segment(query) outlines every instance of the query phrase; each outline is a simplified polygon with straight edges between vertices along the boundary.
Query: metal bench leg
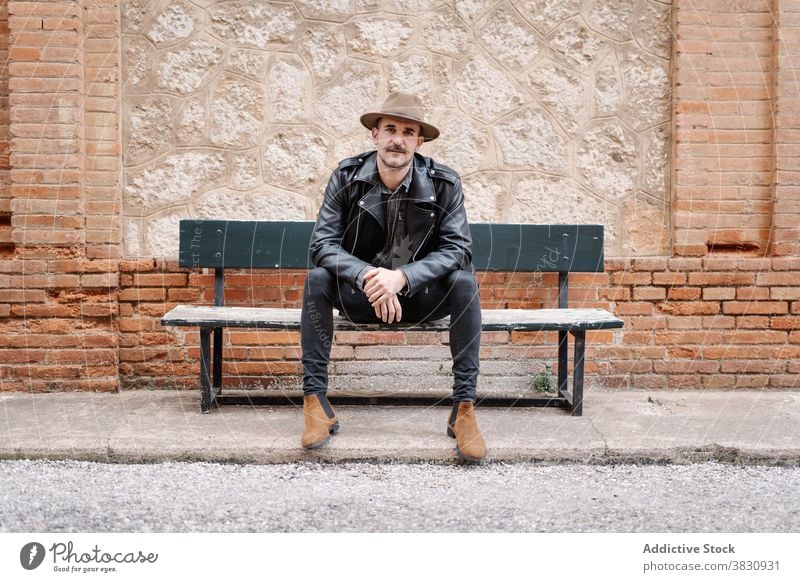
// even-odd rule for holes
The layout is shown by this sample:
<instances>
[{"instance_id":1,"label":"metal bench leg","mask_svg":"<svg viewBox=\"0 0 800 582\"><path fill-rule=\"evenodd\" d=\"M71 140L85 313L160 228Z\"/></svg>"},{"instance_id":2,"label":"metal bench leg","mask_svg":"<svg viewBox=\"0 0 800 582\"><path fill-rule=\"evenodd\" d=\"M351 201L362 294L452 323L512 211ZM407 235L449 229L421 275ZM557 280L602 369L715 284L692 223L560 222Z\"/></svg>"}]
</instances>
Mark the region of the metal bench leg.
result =
<instances>
[{"instance_id":1,"label":"metal bench leg","mask_svg":"<svg viewBox=\"0 0 800 582\"><path fill-rule=\"evenodd\" d=\"M584 373L585 345L585 330L577 330L572 333L575 337L574 354L574 369L572 409L571 414L574 416L582 416Z\"/></svg>"},{"instance_id":2,"label":"metal bench leg","mask_svg":"<svg viewBox=\"0 0 800 582\"><path fill-rule=\"evenodd\" d=\"M212 385L216 394L222 393L222 373L223 351L223 328L214 328L213 364L213 381Z\"/></svg>"},{"instance_id":3,"label":"metal bench leg","mask_svg":"<svg viewBox=\"0 0 800 582\"><path fill-rule=\"evenodd\" d=\"M201 398L201 412L206 413L210 412L213 398L210 377L210 366L211 362L210 345L210 337L211 329L207 328L200 328L200 376Z\"/></svg>"},{"instance_id":4,"label":"metal bench leg","mask_svg":"<svg viewBox=\"0 0 800 582\"><path fill-rule=\"evenodd\" d=\"M559 331L558 358L558 392L560 397L567 398L568 394L568 331Z\"/></svg>"}]
</instances>

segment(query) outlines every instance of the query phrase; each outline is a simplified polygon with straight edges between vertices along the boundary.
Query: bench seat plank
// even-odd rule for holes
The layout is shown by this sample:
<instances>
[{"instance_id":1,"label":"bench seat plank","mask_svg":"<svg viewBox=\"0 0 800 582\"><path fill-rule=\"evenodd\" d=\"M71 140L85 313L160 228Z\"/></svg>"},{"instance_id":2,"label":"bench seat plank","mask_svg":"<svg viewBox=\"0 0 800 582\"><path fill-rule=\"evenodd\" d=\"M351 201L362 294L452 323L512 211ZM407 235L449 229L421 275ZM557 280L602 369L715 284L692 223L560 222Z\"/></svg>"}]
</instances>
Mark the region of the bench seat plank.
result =
<instances>
[{"instance_id":1,"label":"bench seat plank","mask_svg":"<svg viewBox=\"0 0 800 582\"><path fill-rule=\"evenodd\" d=\"M623 328L623 321L606 310L589 308L581 309L560 309L514 309L482 310L482 328L487 331L508 331L589 330ZM272 329L300 329L301 310L296 308L259 308L204 306L177 306L161 318L161 325L209 327L242 327ZM381 329L386 330L443 331L448 329L449 317L423 324L355 324L338 315L334 319L334 328L341 330L365 330Z\"/></svg>"}]
</instances>

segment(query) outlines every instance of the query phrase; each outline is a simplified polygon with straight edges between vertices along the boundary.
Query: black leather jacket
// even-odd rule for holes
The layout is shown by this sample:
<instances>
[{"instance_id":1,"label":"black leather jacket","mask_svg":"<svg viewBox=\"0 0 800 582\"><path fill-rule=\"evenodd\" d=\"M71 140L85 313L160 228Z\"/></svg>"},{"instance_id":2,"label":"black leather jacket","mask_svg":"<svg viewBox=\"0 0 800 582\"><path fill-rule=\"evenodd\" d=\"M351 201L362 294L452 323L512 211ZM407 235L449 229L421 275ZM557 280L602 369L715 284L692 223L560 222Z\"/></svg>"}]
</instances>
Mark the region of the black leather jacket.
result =
<instances>
[{"instance_id":1,"label":"black leather jacket","mask_svg":"<svg viewBox=\"0 0 800 582\"><path fill-rule=\"evenodd\" d=\"M373 151L342 161L329 180L310 242L310 257L313 264L327 269L354 287L358 276L382 248L385 240L385 221L377 165L377 153ZM410 296L431 283L455 270L472 270L472 256L471 237L466 217L461 181L457 173L451 169L419 154L415 154L413 162L414 175L408 193L407 232L411 240L410 249L412 257L409 263L400 267L408 281L406 295Z\"/></svg>"}]
</instances>

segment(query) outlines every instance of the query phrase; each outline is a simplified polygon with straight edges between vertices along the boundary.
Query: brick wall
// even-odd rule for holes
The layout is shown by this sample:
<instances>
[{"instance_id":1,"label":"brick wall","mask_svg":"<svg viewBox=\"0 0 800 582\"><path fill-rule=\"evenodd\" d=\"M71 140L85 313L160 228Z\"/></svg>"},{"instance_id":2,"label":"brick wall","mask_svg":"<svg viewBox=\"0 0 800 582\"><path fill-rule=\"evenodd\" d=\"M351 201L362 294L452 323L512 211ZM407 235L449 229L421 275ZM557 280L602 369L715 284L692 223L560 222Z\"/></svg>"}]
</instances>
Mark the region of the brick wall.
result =
<instances>
[{"instance_id":1,"label":"brick wall","mask_svg":"<svg viewBox=\"0 0 800 582\"><path fill-rule=\"evenodd\" d=\"M7 0L0 0L0 258L7 257L13 253L11 242L10 210L11 206L9 187L10 170L9 155L10 148L9 123L8 49L9 34L8 27L8 5Z\"/></svg>"},{"instance_id":2,"label":"brick wall","mask_svg":"<svg viewBox=\"0 0 800 582\"><path fill-rule=\"evenodd\" d=\"M796 73L800 56L800 0L675 0L673 257L608 259L606 274L572 279L571 305L607 307L626 320L625 330L593 334L586 380L593 386L651 388L733 388L796 387L800 371L800 126L800 100ZM9 34L0 34L0 56L7 50L9 66L0 69L0 100L9 99L10 116L0 117L0 250L6 257L0 263L0 387L4 390L44 390L196 387L198 335L193 330L163 329L157 321L164 312L180 302L211 302L211 275L177 268L174 262L153 259L129 260L121 255L119 112L119 8L116 2L102 0L31 2L0 3L0 31L7 21ZM399 361L418 375L410 384L445 378L440 362L447 362L447 334L382 334L379 344L372 335L348 332L337 335L333 368L355 386L375 385ZM246 384L296 385L299 376L297 333L236 331L226 337L228 379ZM522 381L555 355L553 334L494 334L483 337L483 386ZM483 307L537 307L555 304L555 277L497 273L480 275ZM230 275L228 304L299 306L303 272Z\"/></svg>"},{"instance_id":3,"label":"brick wall","mask_svg":"<svg viewBox=\"0 0 800 582\"><path fill-rule=\"evenodd\" d=\"M588 349L587 378L588 386L614 388L709 388L796 387L800 368L800 259L784 257L766 258L709 256L607 260L607 273L571 277L570 305L608 308L626 320L625 330L592 332ZM121 374L124 387L196 387L197 379L198 334L192 329L163 330L157 321L162 313L180 301L212 303L213 275L177 269L174 264L140 261L125 263L121 297ZM412 373L405 386L421 385L448 368L447 333L383 333L378 340L370 333L341 332L335 337L334 370L344 377L331 381L341 387L379 387L386 365L401 360ZM229 385L296 386L299 372L298 333L243 330L225 335L226 381ZM482 386L494 390L502 384L521 389L530 374L541 371L545 362L555 365L555 333L485 333L482 345ZM553 307L556 302L556 278L550 275L479 273L483 307ZM246 272L228 277L227 305L298 306L304 273L265 271L254 276ZM430 375L414 383L419 365Z\"/></svg>"},{"instance_id":4,"label":"brick wall","mask_svg":"<svg viewBox=\"0 0 800 582\"><path fill-rule=\"evenodd\" d=\"M119 193L118 149L106 142L117 143L119 17L117 3L97 0L32 2L8 1L8 78L10 113L10 173L7 182L10 205L10 238L14 253L0 264L0 316L0 375L3 390L116 390L118 386L118 263L120 234L108 217L119 211L113 203ZM98 46L98 38L112 41Z\"/></svg>"},{"instance_id":5,"label":"brick wall","mask_svg":"<svg viewBox=\"0 0 800 582\"><path fill-rule=\"evenodd\" d=\"M775 140L776 152L775 202L773 224L774 228L772 250L775 255L800 255L800 84L797 73L800 68L800 0L782 0L778 3L779 9L776 15L778 23L776 70Z\"/></svg>"}]
</instances>

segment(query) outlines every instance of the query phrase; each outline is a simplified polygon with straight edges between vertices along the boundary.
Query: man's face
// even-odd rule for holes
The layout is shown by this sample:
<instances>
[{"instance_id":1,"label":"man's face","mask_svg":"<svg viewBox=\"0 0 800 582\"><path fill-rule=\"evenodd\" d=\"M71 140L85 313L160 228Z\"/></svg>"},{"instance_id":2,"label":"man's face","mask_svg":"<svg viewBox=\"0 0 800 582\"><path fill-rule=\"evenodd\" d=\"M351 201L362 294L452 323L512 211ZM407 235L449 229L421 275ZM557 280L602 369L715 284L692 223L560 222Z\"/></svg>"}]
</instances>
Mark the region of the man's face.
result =
<instances>
[{"instance_id":1,"label":"man's face","mask_svg":"<svg viewBox=\"0 0 800 582\"><path fill-rule=\"evenodd\" d=\"M419 124L398 118L386 116L380 119L377 127L372 129L372 136L373 142L376 146L379 158L386 167L399 169L409 165L414 154L424 141Z\"/></svg>"}]
</instances>

